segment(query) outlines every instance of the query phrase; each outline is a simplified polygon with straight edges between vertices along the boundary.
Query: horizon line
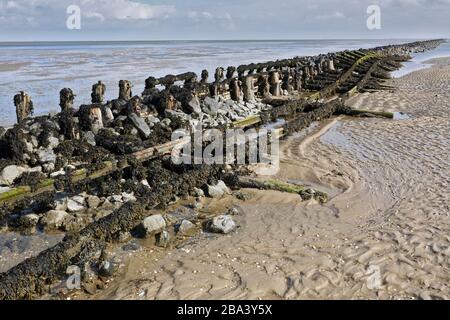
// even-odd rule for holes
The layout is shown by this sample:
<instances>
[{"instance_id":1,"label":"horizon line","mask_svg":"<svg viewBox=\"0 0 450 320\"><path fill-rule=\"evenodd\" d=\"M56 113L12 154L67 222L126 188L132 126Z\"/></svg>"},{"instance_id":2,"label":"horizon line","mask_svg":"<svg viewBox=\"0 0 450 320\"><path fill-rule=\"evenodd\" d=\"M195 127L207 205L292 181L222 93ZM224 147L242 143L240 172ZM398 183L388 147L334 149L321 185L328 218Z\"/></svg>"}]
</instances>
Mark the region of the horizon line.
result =
<instances>
[{"instance_id":1,"label":"horizon line","mask_svg":"<svg viewBox=\"0 0 450 320\"><path fill-rule=\"evenodd\" d=\"M124 42L203 42L207 41L212 42L216 41L219 42L238 42L249 41L253 42L260 41L270 41L274 42L289 41L328 41L351 40L434 40L441 39L448 40L448 38L438 38L428 37L424 38L418 37L419 38L407 37L395 37L391 38L297 38L275 39L171 39L147 40L143 39L137 40L0 40L0 44L19 43L81 43L79 42L91 43Z\"/></svg>"}]
</instances>

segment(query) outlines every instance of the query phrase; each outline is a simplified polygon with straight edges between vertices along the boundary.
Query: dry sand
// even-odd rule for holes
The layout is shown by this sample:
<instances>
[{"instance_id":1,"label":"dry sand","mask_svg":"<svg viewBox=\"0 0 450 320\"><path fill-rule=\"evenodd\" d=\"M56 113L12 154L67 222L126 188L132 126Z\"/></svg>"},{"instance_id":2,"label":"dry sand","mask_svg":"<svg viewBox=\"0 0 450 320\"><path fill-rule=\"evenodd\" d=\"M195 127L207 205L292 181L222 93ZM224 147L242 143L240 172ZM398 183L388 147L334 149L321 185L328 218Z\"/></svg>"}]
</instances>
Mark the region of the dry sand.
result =
<instances>
[{"instance_id":1,"label":"dry sand","mask_svg":"<svg viewBox=\"0 0 450 320\"><path fill-rule=\"evenodd\" d=\"M276 192L246 190L254 195L246 202L233 201L242 211L236 218L240 225L238 232L225 236L198 235L179 247L168 252L149 246L130 254L120 276L93 298L134 299L366 299L450 298L450 58L436 60L432 68L415 72L391 82L399 89L394 92L381 92L359 95L351 99L351 106L374 110L405 111L411 118L403 120L339 118L317 125L307 136L299 134L282 143L281 170L276 178L310 184L329 193L332 199L323 206L312 201L302 202L298 196ZM231 199L224 199L215 206L229 206Z\"/></svg>"}]
</instances>

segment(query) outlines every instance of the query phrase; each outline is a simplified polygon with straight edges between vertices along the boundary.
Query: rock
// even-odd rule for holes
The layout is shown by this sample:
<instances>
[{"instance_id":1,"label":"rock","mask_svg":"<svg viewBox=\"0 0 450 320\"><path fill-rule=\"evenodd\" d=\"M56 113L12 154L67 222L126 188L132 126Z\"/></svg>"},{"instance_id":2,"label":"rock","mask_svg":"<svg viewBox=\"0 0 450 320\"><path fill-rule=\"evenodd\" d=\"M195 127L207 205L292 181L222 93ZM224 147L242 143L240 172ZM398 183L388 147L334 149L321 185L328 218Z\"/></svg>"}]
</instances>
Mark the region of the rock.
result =
<instances>
[{"instance_id":1,"label":"rock","mask_svg":"<svg viewBox=\"0 0 450 320\"><path fill-rule=\"evenodd\" d=\"M171 122L178 123L184 123L189 122L189 117L190 116L185 113L173 110L166 110L165 113L166 118L161 121L161 122L165 127L169 127L173 123Z\"/></svg>"},{"instance_id":2,"label":"rock","mask_svg":"<svg viewBox=\"0 0 450 320\"><path fill-rule=\"evenodd\" d=\"M244 193L241 191L237 191L233 193L233 197L234 196L238 199L242 201L246 201L250 199L250 195L246 193Z\"/></svg>"},{"instance_id":3,"label":"rock","mask_svg":"<svg viewBox=\"0 0 450 320\"><path fill-rule=\"evenodd\" d=\"M60 193L55 196L55 199L53 203L53 207L55 210L62 211L66 211L67 209L68 198L66 194L64 193Z\"/></svg>"},{"instance_id":4,"label":"rock","mask_svg":"<svg viewBox=\"0 0 450 320\"><path fill-rule=\"evenodd\" d=\"M89 144L93 146L96 146L95 134L91 131L88 131L83 133L83 139Z\"/></svg>"},{"instance_id":5,"label":"rock","mask_svg":"<svg viewBox=\"0 0 450 320\"><path fill-rule=\"evenodd\" d=\"M122 195L123 202L135 202L137 199L134 195L133 193L129 193L123 192Z\"/></svg>"},{"instance_id":6,"label":"rock","mask_svg":"<svg viewBox=\"0 0 450 320\"><path fill-rule=\"evenodd\" d=\"M87 204L90 209L94 209L98 208L101 202L100 198L96 196L90 195L92 196L88 196L86 200L87 202Z\"/></svg>"},{"instance_id":7,"label":"rock","mask_svg":"<svg viewBox=\"0 0 450 320\"><path fill-rule=\"evenodd\" d=\"M100 276L105 277L105 278L110 277L117 271L118 267L116 264L107 260L102 260L104 261L101 261L98 267L98 272Z\"/></svg>"},{"instance_id":8,"label":"rock","mask_svg":"<svg viewBox=\"0 0 450 320\"><path fill-rule=\"evenodd\" d=\"M28 172L42 172L42 167L40 166L35 166L37 167L33 167L28 170Z\"/></svg>"},{"instance_id":9,"label":"rock","mask_svg":"<svg viewBox=\"0 0 450 320\"><path fill-rule=\"evenodd\" d=\"M28 170L26 168L14 165L9 165L4 168L1 172L0 177L0 185L7 186L8 186L12 185L15 179L19 177L25 172Z\"/></svg>"},{"instance_id":10,"label":"rock","mask_svg":"<svg viewBox=\"0 0 450 320\"><path fill-rule=\"evenodd\" d=\"M236 207L231 208L229 209L227 214L230 215L239 215L240 212L239 211Z\"/></svg>"},{"instance_id":11,"label":"rock","mask_svg":"<svg viewBox=\"0 0 450 320\"><path fill-rule=\"evenodd\" d=\"M59 139L55 137L52 136L48 138L49 148L53 149L57 147L59 144Z\"/></svg>"},{"instance_id":12,"label":"rock","mask_svg":"<svg viewBox=\"0 0 450 320\"><path fill-rule=\"evenodd\" d=\"M109 211L114 209L114 205L107 199L105 199L101 205L100 207L102 210Z\"/></svg>"},{"instance_id":13,"label":"rock","mask_svg":"<svg viewBox=\"0 0 450 320\"><path fill-rule=\"evenodd\" d=\"M141 245L136 241L130 241L132 242L126 244L121 248L125 251L135 251L140 249L141 247Z\"/></svg>"},{"instance_id":14,"label":"rock","mask_svg":"<svg viewBox=\"0 0 450 320\"><path fill-rule=\"evenodd\" d=\"M220 180L219 180L217 184L213 186L214 185L207 185L207 195L210 197L215 198L219 198L226 194L231 194L231 192L224 182Z\"/></svg>"},{"instance_id":15,"label":"rock","mask_svg":"<svg viewBox=\"0 0 450 320\"><path fill-rule=\"evenodd\" d=\"M206 97L203 102L202 109L202 111L210 115L215 116L220 108L220 106L218 98L216 98Z\"/></svg>"},{"instance_id":16,"label":"rock","mask_svg":"<svg viewBox=\"0 0 450 320\"><path fill-rule=\"evenodd\" d=\"M43 149L39 150L37 155L39 160L41 164L50 163L54 163L56 160L56 156L53 150L54 149L47 148L49 149Z\"/></svg>"},{"instance_id":17,"label":"rock","mask_svg":"<svg viewBox=\"0 0 450 320\"><path fill-rule=\"evenodd\" d=\"M34 149L33 144L29 142L25 142L26 148L26 149L28 152L29 153L33 153Z\"/></svg>"},{"instance_id":18,"label":"rock","mask_svg":"<svg viewBox=\"0 0 450 320\"><path fill-rule=\"evenodd\" d=\"M201 199L202 198L197 198L195 202L191 205L192 208L198 210L202 208L203 206Z\"/></svg>"},{"instance_id":19,"label":"rock","mask_svg":"<svg viewBox=\"0 0 450 320\"><path fill-rule=\"evenodd\" d=\"M47 229L59 229L64 226L65 221L68 219L69 215L67 212L63 211L55 210L51 210L46 213L40 220L40 224L46 228Z\"/></svg>"},{"instance_id":20,"label":"rock","mask_svg":"<svg viewBox=\"0 0 450 320\"><path fill-rule=\"evenodd\" d=\"M148 179L143 179L140 183L145 186L150 188L150 185L148 181L146 180Z\"/></svg>"},{"instance_id":21,"label":"rock","mask_svg":"<svg viewBox=\"0 0 450 320\"><path fill-rule=\"evenodd\" d=\"M156 245L163 248L169 247L168 246L170 242L170 234L165 230L161 231L163 232L157 234L156 237Z\"/></svg>"},{"instance_id":22,"label":"rock","mask_svg":"<svg viewBox=\"0 0 450 320\"><path fill-rule=\"evenodd\" d=\"M50 163L46 163L42 165L42 168L43 172L48 173L50 173L54 171L55 169L55 163L49 162Z\"/></svg>"},{"instance_id":23,"label":"rock","mask_svg":"<svg viewBox=\"0 0 450 320\"><path fill-rule=\"evenodd\" d=\"M130 240L131 238L131 233L128 231L122 231L118 233L117 238L116 240L120 243L124 243Z\"/></svg>"},{"instance_id":24,"label":"rock","mask_svg":"<svg viewBox=\"0 0 450 320\"><path fill-rule=\"evenodd\" d=\"M153 115L149 115L147 118L147 121L150 126L151 127L152 127L158 123L160 122L159 118Z\"/></svg>"},{"instance_id":25,"label":"rock","mask_svg":"<svg viewBox=\"0 0 450 320\"><path fill-rule=\"evenodd\" d=\"M187 111L189 111L191 113L196 113L198 114L202 112L202 111L199 99L195 96L193 96L191 100L187 103Z\"/></svg>"},{"instance_id":26,"label":"rock","mask_svg":"<svg viewBox=\"0 0 450 320\"><path fill-rule=\"evenodd\" d=\"M113 195L109 197L108 196L108 200L112 203L122 203L123 201L122 195Z\"/></svg>"},{"instance_id":27,"label":"rock","mask_svg":"<svg viewBox=\"0 0 450 320\"><path fill-rule=\"evenodd\" d=\"M129 118L132 122L135 127L143 137L148 138L151 133L151 130L149 126L145 121L145 120L134 113L133 113L128 116Z\"/></svg>"},{"instance_id":28,"label":"rock","mask_svg":"<svg viewBox=\"0 0 450 320\"><path fill-rule=\"evenodd\" d=\"M175 225L175 229L177 233L178 234L185 235L189 235L193 233L194 233L196 226L191 221L187 220L182 220L180 224Z\"/></svg>"},{"instance_id":29,"label":"rock","mask_svg":"<svg viewBox=\"0 0 450 320\"><path fill-rule=\"evenodd\" d=\"M85 209L85 201L84 197L80 196L76 196L69 199L68 198L67 206L67 210L70 212L76 212L81 211Z\"/></svg>"},{"instance_id":30,"label":"rock","mask_svg":"<svg viewBox=\"0 0 450 320\"><path fill-rule=\"evenodd\" d=\"M52 179L62 175L65 175L65 172L62 168L60 171L54 172L50 174L50 178L52 178Z\"/></svg>"},{"instance_id":31,"label":"rock","mask_svg":"<svg viewBox=\"0 0 450 320\"><path fill-rule=\"evenodd\" d=\"M144 219L141 225L142 228L145 233L146 236L156 233L160 232L165 229L166 225L166 223L162 215L153 215Z\"/></svg>"},{"instance_id":32,"label":"rock","mask_svg":"<svg viewBox=\"0 0 450 320\"><path fill-rule=\"evenodd\" d=\"M204 197L204 195L205 195L203 190L199 188L194 188L193 196L198 197Z\"/></svg>"},{"instance_id":33,"label":"rock","mask_svg":"<svg viewBox=\"0 0 450 320\"><path fill-rule=\"evenodd\" d=\"M167 118L164 118L164 119L160 121L161 125L166 128L170 128L171 123L172 123L171 119Z\"/></svg>"},{"instance_id":34,"label":"rock","mask_svg":"<svg viewBox=\"0 0 450 320\"><path fill-rule=\"evenodd\" d=\"M208 232L227 234L231 232L236 228L236 224L231 216L227 215L219 215L221 216L214 217L212 220L208 221L206 228Z\"/></svg>"},{"instance_id":35,"label":"rock","mask_svg":"<svg viewBox=\"0 0 450 320\"><path fill-rule=\"evenodd\" d=\"M196 211L191 208L184 206L182 206L177 208L173 211L167 213L165 217L166 220L170 223L176 223L176 222L184 220L195 221L198 219L198 215Z\"/></svg>"},{"instance_id":36,"label":"rock","mask_svg":"<svg viewBox=\"0 0 450 320\"><path fill-rule=\"evenodd\" d=\"M29 213L31 214L28 214L21 216L20 221L22 227L27 228L31 228L35 227L38 223L40 218L39 215L38 215L34 213Z\"/></svg>"}]
</instances>

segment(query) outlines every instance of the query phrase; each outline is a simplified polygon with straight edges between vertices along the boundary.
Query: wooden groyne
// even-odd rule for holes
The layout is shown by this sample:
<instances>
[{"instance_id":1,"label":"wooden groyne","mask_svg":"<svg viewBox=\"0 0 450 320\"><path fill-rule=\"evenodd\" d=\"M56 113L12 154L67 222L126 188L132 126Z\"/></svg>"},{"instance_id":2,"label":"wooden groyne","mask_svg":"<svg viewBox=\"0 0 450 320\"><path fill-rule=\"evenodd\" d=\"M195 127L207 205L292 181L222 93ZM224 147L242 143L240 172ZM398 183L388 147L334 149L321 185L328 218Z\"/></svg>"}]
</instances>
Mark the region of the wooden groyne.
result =
<instances>
[{"instance_id":1,"label":"wooden groyne","mask_svg":"<svg viewBox=\"0 0 450 320\"><path fill-rule=\"evenodd\" d=\"M383 84L389 72L400 67L402 62L408 59L410 53L435 48L442 40L433 40L364 50L346 51L312 57L303 57L217 69L211 83L207 70L202 71L200 79L192 72L147 79L144 92L139 96L132 95L132 83L123 79L119 84L119 99L104 102L106 88L101 81L92 86L92 104L74 108L75 94L68 88L61 90L60 99L61 112L54 116L31 117L33 109L32 99L24 91L14 97L18 122L12 129L0 130L0 181L7 189L0 193L0 219L10 227L20 227L30 214L29 209L39 218L52 208L55 198L59 193L76 194L83 192L105 196L121 192L133 193L138 201L124 204L107 216L91 223L74 233L69 232L59 244L21 263L0 275L0 299L29 298L44 293L49 284L63 274L69 265L83 265L87 262L99 259L97 253L107 242L116 240L121 232L130 231L147 216L150 209L166 206L175 196L182 197L194 194L197 189L224 179L230 186L240 187L236 177L240 166L202 165L172 165L166 156L183 141L171 141L174 130L185 129L193 134L194 130L258 127L281 119L285 121L278 128L279 136L287 135L308 127L312 122L339 114L356 115L362 112L344 106L347 97L357 92L387 89ZM271 183L259 185L265 189L275 186ZM277 188L287 189L286 185L276 184Z\"/></svg>"}]
</instances>

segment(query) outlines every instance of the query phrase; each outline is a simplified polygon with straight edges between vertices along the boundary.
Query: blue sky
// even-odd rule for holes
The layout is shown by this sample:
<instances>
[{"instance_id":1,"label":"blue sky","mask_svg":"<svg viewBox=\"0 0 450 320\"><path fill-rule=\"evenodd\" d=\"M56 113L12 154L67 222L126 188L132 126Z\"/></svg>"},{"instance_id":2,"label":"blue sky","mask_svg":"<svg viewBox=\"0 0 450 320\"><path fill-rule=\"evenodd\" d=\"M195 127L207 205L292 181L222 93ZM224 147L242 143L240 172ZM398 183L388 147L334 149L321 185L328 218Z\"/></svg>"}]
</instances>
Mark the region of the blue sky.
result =
<instances>
[{"instance_id":1,"label":"blue sky","mask_svg":"<svg viewBox=\"0 0 450 320\"><path fill-rule=\"evenodd\" d=\"M367 38L434 38L439 37L450 38L450 0L282 0L98 0L0 0L0 41L105 40L149 40L234 39L318 39ZM371 3L381 6L381 30L368 30L366 26L367 8ZM81 9L81 30L70 30L66 28L67 8L71 5L78 5Z\"/></svg>"}]
</instances>

